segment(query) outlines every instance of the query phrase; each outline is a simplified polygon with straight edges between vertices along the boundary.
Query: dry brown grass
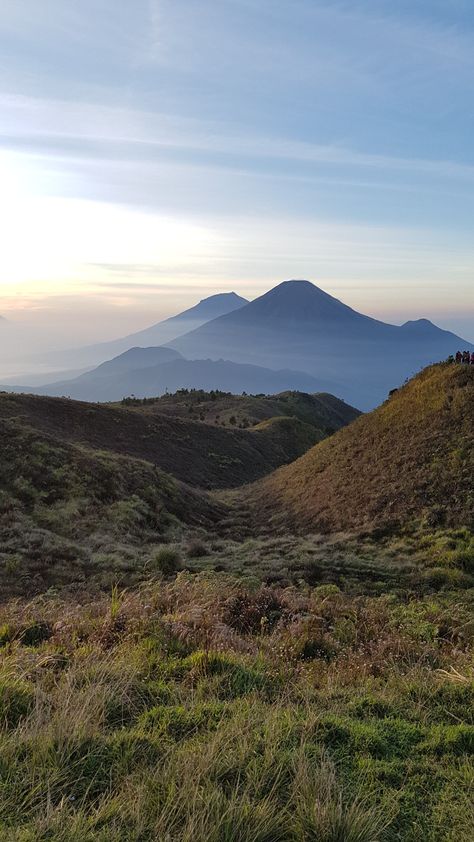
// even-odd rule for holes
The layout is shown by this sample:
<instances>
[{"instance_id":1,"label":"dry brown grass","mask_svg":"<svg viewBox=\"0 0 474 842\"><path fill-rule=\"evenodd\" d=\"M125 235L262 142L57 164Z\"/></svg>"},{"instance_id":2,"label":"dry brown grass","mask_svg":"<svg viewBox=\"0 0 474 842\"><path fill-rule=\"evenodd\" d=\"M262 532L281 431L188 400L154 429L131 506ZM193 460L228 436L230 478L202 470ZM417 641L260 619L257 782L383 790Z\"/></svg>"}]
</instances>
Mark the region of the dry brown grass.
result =
<instances>
[{"instance_id":1,"label":"dry brown grass","mask_svg":"<svg viewBox=\"0 0 474 842\"><path fill-rule=\"evenodd\" d=\"M443 525L474 527L474 368L440 364L425 370L380 407L318 445L290 466L281 469L244 494L249 517L273 530L293 527L307 531L352 529L401 528L412 520L425 521L428 527Z\"/></svg>"}]
</instances>

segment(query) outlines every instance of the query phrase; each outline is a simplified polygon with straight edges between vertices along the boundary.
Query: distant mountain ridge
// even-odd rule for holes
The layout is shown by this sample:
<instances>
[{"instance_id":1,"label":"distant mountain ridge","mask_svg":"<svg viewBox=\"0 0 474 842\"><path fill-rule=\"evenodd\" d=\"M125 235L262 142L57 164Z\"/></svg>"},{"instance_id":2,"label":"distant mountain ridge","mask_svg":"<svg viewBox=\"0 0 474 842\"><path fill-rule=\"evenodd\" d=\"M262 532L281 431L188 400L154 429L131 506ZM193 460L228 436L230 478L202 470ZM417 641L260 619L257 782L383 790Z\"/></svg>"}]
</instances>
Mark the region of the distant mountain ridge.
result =
<instances>
[{"instance_id":1,"label":"distant mountain ridge","mask_svg":"<svg viewBox=\"0 0 474 842\"><path fill-rule=\"evenodd\" d=\"M426 365L440 360L462 348L474 350L474 346L452 333L442 330L425 319L409 322L402 326L391 325L357 312L309 282L293 280L284 282L238 310L215 319L168 344L188 358L218 358L225 346L227 359L274 368L284 367L309 373L317 379L324 378L326 390L363 409L371 409L384 399L391 388L398 386L407 378Z\"/></svg>"},{"instance_id":2,"label":"distant mountain ridge","mask_svg":"<svg viewBox=\"0 0 474 842\"><path fill-rule=\"evenodd\" d=\"M76 368L87 354L100 358L100 365L90 371L37 386L5 386L5 391L21 391L56 396L67 395L79 400L98 401L115 401L132 394L138 397L154 397L183 388L268 394L288 390L330 393L363 410L369 410L382 402L389 392L427 365L445 359L459 349L474 350L472 344L424 319L408 321L400 326L388 324L358 312L306 280L284 281L251 303L232 292L211 296L185 312L122 339L73 352Z\"/></svg>"},{"instance_id":3,"label":"distant mountain ridge","mask_svg":"<svg viewBox=\"0 0 474 842\"><path fill-rule=\"evenodd\" d=\"M196 305L174 316L154 324L149 327L121 338L76 349L65 350L61 355L61 367L65 368L69 363L76 368L96 365L133 347L147 347L164 345L183 334L192 331L205 323L235 310L247 304L247 299L241 297L234 292L216 294L203 299Z\"/></svg>"},{"instance_id":4,"label":"distant mountain ridge","mask_svg":"<svg viewBox=\"0 0 474 842\"><path fill-rule=\"evenodd\" d=\"M288 370L274 370L258 366L236 363L226 360L186 360L174 350L169 348L151 348L147 349L133 349L74 379L48 384L42 387L16 386L3 386L5 392L20 392L61 397L66 396L79 400L99 402L116 401L133 394L137 397L154 397L183 388L228 391L239 394L245 391L251 394L281 392L289 389L306 392L327 391L324 381L318 381L309 374ZM142 365L147 357L149 365ZM155 363L160 356L163 362Z\"/></svg>"}]
</instances>

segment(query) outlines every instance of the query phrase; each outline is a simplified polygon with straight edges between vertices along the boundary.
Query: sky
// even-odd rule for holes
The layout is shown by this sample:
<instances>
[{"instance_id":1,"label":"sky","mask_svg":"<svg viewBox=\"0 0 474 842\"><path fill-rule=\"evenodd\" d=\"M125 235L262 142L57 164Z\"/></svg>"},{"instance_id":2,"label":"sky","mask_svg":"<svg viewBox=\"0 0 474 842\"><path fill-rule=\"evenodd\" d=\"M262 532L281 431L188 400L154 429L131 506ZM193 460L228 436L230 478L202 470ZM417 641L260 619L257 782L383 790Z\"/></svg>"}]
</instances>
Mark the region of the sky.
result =
<instances>
[{"instance_id":1,"label":"sky","mask_svg":"<svg viewBox=\"0 0 474 842\"><path fill-rule=\"evenodd\" d=\"M467 0L239 0L1 0L0 19L0 312L11 322L29 325L30 335L63 346L123 335L186 308L207 294L232 290L253 298L286 278L307 278L360 311L396 323L423 316L474 340L474 4Z\"/></svg>"}]
</instances>

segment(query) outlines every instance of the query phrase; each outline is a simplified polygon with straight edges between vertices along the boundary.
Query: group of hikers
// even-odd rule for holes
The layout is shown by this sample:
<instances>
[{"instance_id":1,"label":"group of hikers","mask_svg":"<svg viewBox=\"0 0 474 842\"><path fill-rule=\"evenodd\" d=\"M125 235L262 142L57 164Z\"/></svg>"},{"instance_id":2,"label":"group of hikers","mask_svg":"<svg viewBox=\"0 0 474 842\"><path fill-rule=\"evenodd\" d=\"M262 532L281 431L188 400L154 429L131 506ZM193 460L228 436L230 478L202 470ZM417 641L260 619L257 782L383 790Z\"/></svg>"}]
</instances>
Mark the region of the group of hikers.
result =
<instances>
[{"instance_id":1,"label":"group of hikers","mask_svg":"<svg viewBox=\"0 0 474 842\"><path fill-rule=\"evenodd\" d=\"M474 352L464 351L457 351L454 359L456 363L461 364L474 365Z\"/></svg>"}]
</instances>

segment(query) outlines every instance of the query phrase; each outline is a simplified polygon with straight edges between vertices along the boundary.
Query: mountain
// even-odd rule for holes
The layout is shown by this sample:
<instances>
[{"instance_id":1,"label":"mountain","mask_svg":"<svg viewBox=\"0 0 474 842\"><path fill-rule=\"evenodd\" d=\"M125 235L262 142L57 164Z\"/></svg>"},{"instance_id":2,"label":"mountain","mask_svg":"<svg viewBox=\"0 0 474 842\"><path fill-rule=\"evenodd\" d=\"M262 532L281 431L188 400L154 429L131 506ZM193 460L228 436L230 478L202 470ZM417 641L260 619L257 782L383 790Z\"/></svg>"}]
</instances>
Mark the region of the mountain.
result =
<instances>
[{"instance_id":1,"label":"mountain","mask_svg":"<svg viewBox=\"0 0 474 842\"><path fill-rule=\"evenodd\" d=\"M183 388L255 393L273 393L290 389L308 392L318 391L326 386L325 381L319 381L305 373L285 370L277 371L257 366L240 364L222 360L185 360L174 350L167 348L151 348L147 349L134 349L72 380L58 382L39 387L3 386L4 391L26 392L55 396L66 396L79 400L106 402L118 401L127 396L154 397ZM167 356L172 358L156 366L156 360ZM144 362L150 363L144 368ZM141 365L134 369L133 365Z\"/></svg>"},{"instance_id":2,"label":"mountain","mask_svg":"<svg viewBox=\"0 0 474 842\"><path fill-rule=\"evenodd\" d=\"M185 333L192 331L205 323L246 305L248 301L234 292L217 294L203 299L196 305L177 315L152 325L145 329L118 339L76 349L67 350L60 353L54 352L54 359L63 367L71 365L77 368L95 365L134 347L147 347L164 345Z\"/></svg>"},{"instance_id":3,"label":"mountain","mask_svg":"<svg viewBox=\"0 0 474 842\"><path fill-rule=\"evenodd\" d=\"M177 351L164 347L133 347L119 355L101 364L92 370L85 372L75 379L75 382L86 382L128 373L136 370L153 368L163 363L182 358Z\"/></svg>"},{"instance_id":4,"label":"mountain","mask_svg":"<svg viewBox=\"0 0 474 842\"><path fill-rule=\"evenodd\" d=\"M424 523L429 530L441 526L474 526L474 367L444 363L429 367L410 381L381 406L315 447L290 466L281 469L253 488L249 496L250 506L258 520L276 527L280 524L306 532L346 530L370 530L374 528L406 526L412 523Z\"/></svg>"},{"instance_id":5,"label":"mountain","mask_svg":"<svg viewBox=\"0 0 474 842\"><path fill-rule=\"evenodd\" d=\"M389 390L400 385L407 378L426 365L446 358L460 348L474 350L473 346L450 332L441 329L424 319L399 326L387 324L357 312L309 282L310 281L285 281L267 293L236 311L221 316L168 344L188 358L220 358L224 349L227 358L237 362L259 365L276 369L284 367L306 372L319 380L324 378L324 389L363 409L369 409L383 401Z\"/></svg>"}]
</instances>

